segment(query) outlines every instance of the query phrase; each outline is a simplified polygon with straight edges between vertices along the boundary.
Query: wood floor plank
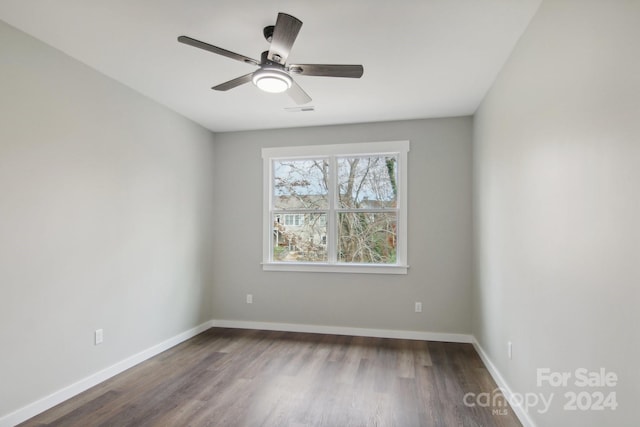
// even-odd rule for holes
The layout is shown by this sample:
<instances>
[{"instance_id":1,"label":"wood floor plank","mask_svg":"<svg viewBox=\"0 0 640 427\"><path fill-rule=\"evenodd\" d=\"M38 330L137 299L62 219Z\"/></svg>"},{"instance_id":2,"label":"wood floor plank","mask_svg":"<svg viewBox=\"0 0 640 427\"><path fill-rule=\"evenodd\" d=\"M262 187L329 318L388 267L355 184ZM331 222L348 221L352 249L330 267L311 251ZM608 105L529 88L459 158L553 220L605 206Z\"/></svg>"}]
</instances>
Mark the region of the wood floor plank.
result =
<instances>
[{"instance_id":1,"label":"wood floor plank","mask_svg":"<svg viewBox=\"0 0 640 427\"><path fill-rule=\"evenodd\" d=\"M64 427L170 427L174 426L213 427L350 427L386 426L409 427L415 426L444 427L521 427L509 406L497 408L466 405L464 399L466 393L494 392L498 388L472 346L465 344L282 332L213 328L23 423L21 427L59 426Z\"/></svg>"}]
</instances>

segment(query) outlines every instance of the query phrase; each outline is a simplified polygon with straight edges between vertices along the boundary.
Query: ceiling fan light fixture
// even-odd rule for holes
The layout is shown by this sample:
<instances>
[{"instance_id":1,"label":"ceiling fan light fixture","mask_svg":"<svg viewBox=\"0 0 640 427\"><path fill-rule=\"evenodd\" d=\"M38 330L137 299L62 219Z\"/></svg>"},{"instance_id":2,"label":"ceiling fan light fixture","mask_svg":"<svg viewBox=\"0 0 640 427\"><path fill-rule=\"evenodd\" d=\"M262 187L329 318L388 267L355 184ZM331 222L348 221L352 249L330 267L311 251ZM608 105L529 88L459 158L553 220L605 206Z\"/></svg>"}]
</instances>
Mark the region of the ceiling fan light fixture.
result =
<instances>
[{"instance_id":1,"label":"ceiling fan light fixture","mask_svg":"<svg viewBox=\"0 0 640 427\"><path fill-rule=\"evenodd\" d=\"M280 93L289 89L292 84L292 79L286 72L275 69L264 69L264 68L257 71L253 74L252 81L258 88L266 92L273 93Z\"/></svg>"}]
</instances>

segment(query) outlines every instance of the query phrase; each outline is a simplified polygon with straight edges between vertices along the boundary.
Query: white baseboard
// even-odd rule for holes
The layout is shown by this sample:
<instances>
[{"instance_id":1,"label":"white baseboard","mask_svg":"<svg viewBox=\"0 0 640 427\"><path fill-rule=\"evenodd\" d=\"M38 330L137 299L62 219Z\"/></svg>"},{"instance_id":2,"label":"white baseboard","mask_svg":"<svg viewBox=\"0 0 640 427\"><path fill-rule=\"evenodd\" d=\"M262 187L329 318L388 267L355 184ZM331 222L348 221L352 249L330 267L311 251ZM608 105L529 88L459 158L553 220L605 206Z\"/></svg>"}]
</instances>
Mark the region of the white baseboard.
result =
<instances>
[{"instance_id":1,"label":"white baseboard","mask_svg":"<svg viewBox=\"0 0 640 427\"><path fill-rule=\"evenodd\" d=\"M51 394L26 406L6 415L0 417L0 427L12 427L50 408L140 363L182 342L187 340L212 327L214 322L209 321L177 335L141 352L127 358L115 364Z\"/></svg>"},{"instance_id":2,"label":"white baseboard","mask_svg":"<svg viewBox=\"0 0 640 427\"><path fill-rule=\"evenodd\" d=\"M473 336L465 334L397 330L331 326L314 325L304 324L279 323L231 320L218 320L212 320L212 326L217 327L279 331L313 333L356 336L418 340L465 343L473 343Z\"/></svg>"},{"instance_id":3,"label":"white baseboard","mask_svg":"<svg viewBox=\"0 0 640 427\"><path fill-rule=\"evenodd\" d=\"M511 389L489 357L477 340L473 336L473 345L491 375L504 396L509 402L513 401L512 398L514 394ZM524 409L520 406L512 406L512 409L524 427L537 427L535 423Z\"/></svg>"}]
</instances>

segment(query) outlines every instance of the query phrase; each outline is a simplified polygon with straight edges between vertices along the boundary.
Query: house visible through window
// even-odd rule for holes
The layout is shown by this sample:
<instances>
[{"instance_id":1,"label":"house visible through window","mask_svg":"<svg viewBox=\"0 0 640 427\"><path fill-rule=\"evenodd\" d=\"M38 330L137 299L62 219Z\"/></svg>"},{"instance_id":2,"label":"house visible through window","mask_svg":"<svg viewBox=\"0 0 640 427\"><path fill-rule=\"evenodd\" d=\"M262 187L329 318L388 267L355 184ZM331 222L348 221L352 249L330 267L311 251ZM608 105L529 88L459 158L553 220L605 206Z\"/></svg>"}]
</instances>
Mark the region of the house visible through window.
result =
<instances>
[{"instance_id":1,"label":"house visible through window","mask_svg":"<svg viewBox=\"0 0 640 427\"><path fill-rule=\"evenodd\" d=\"M263 149L265 189L264 224L264 254L263 265L265 270L323 271L402 273L407 271L406 256L406 223L407 153L409 149L409 141L275 148Z\"/></svg>"}]
</instances>

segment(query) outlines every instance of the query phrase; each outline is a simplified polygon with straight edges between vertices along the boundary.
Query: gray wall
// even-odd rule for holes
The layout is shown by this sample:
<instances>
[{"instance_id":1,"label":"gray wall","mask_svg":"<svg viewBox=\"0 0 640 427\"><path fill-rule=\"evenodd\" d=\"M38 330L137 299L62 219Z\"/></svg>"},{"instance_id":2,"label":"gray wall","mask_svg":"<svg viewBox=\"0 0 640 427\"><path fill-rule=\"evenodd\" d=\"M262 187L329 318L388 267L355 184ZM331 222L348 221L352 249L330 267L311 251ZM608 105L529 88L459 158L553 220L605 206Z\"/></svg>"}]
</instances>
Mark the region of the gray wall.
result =
<instances>
[{"instance_id":1,"label":"gray wall","mask_svg":"<svg viewBox=\"0 0 640 427\"><path fill-rule=\"evenodd\" d=\"M272 322L433 332L470 333L472 251L471 246L471 117L443 119L216 134L215 154L216 208L215 213L213 313L215 319ZM262 147L403 140L411 140L409 156L409 237L408 246L410 270L407 276L363 274L267 272L261 270L262 244ZM414 313L414 301L423 301L423 313ZM244 300L247 293L254 294L254 303L248 306Z\"/></svg>"},{"instance_id":2,"label":"gray wall","mask_svg":"<svg viewBox=\"0 0 640 427\"><path fill-rule=\"evenodd\" d=\"M551 411L544 416L531 409L530 413L540 426L637 426L637 403L640 398L639 342L640 224L640 58L637 47L640 36L640 1L569 0L544 2L474 118L476 273L474 334L516 393L556 393ZM536 387L537 367L574 373L576 368L605 369L616 373L620 380L616 388L573 388L574 376L566 388ZM566 391L615 391L620 405L616 411L563 411ZM507 340L513 341L513 360L507 359Z\"/></svg>"},{"instance_id":3,"label":"gray wall","mask_svg":"<svg viewBox=\"0 0 640 427\"><path fill-rule=\"evenodd\" d=\"M213 142L211 133L0 21L0 270L0 417L123 359L210 319L210 280ZM93 346L93 331L104 327L105 341L101 346Z\"/></svg>"}]
</instances>

